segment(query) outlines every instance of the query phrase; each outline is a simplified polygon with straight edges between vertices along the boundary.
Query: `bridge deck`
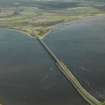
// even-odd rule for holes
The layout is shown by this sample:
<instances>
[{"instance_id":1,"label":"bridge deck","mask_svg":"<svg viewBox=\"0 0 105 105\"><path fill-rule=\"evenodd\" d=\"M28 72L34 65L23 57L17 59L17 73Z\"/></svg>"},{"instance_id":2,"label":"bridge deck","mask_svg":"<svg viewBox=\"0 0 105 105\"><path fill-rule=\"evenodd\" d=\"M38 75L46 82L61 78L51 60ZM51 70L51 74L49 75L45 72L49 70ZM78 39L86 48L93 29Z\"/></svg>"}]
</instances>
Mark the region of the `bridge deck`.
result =
<instances>
[{"instance_id":1,"label":"bridge deck","mask_svg":"<svg viewBox=\"0 0 105 105\"><path fill-rule=\"evenodd\" d=\"M37 38L38 40L45 49L55 62L60 71L68 80L69 81L71 82L74 87L78 92L85 100L86 101L91 105L102 105L102 103L89 93L80 83L78 79L74 76L72 72L63 62L59 60L56 56L49 48L41 39Z\"/></svg>"}]
</instances>

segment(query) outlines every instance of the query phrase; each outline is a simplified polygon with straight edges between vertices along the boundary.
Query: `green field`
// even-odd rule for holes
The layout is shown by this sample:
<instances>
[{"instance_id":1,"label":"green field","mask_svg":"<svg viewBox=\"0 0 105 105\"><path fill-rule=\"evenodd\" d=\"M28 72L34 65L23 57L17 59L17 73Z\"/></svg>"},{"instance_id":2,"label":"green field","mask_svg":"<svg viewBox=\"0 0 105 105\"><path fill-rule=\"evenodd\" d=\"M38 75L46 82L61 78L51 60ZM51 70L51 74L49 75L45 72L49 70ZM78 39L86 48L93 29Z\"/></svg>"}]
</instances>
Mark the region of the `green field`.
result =
<instances>
[{"instance_id":1,"label":"green field","mask_svg":"<svg viewBox=\"0 0 105 105\"><path fill-rule=\"evenodd\" d=\"M10 16L9 13L9 10L11 10L11 9L10 9L7 11L7 15L4 17L0 17L0 27L10 28L11 29L15 29L29 33L29 34L34 36L35 35L39 35L37 36L43 37L47 32L51 31L54 25L61 23L66 23L77 20L83 19L90 16L104 15L105 13L102 11L101 11L98 9L91 7L83 7L69 8L65 10L49 11L45 10L47 11L41 9L37 9L34 7L22 7L20 8L14 9L14 11L18 11L18 13ZM12 10L12 12L13 10L12 8ZM2 15L1 13L0 15ZM8 14L9 16L7 16Z\"/></svg>"}]
</instances>

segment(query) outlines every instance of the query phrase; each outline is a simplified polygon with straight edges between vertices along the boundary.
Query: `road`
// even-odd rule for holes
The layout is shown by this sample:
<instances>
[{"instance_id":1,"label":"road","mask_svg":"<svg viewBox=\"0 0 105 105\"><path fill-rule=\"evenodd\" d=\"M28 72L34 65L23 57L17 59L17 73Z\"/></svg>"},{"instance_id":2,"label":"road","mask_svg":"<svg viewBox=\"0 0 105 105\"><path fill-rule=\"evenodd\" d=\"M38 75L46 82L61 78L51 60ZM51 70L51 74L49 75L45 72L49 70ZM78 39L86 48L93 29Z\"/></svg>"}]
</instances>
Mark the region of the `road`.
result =
<instances>
[{"instance_id":1,"label":"road","mask_svg":"<svg viewBox=\"0 0 105 105\"><path fill-rule=\"evenodd\" d=\"M59 60L56 56L50 49L41 39L37 37L37 39L44 48L48 53L50 56L55 62L55 63L59 69L61 73L65 76L66 80L67 78L69 82L70 81L74 87L78 92L85 100L86 101L91 105L100 105L104 104L101 102L89 93L80 83L80 82L72 72L71 69L68 68L63 62Z\"/></svg>"}]
</instances>

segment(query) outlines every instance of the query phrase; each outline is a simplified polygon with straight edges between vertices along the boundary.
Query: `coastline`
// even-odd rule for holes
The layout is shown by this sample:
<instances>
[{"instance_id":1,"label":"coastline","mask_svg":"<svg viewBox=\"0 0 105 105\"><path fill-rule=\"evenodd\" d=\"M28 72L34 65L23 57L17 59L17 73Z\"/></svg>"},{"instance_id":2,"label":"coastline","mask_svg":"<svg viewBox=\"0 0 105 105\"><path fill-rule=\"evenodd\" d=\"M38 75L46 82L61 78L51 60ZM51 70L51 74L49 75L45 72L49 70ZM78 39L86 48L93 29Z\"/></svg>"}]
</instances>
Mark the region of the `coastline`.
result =
<instances>
[{"instance_id":1,"label":"coastline","mask_svg":"<svg viewBox=\"0 0 105 105\"><path fill-rule=\"evenodd\" d=\"M92 21L90 20L95 20L97 18L104 17L105 19L105 14L98 14L100 15L92 16L87 16L84 18L83 18L76 20L71 21L67 23L68 22L64 23L66 25L75 24L83 22Z\"/></svg>"},{"instance_id":2,"label":"coastline","mask_svg":"<svg viewBox=\"0 0 105 105\"><path fill-rule=\"evenodd\" d=\"M46 37L51 33L53 29L51 29L42 36L40 36L40 39L44 39Z\"/></svg>"},{"instance_id":3,"label":"coastline","mask_svg":"<svg viewBox=\"0 0 105 105\"><path fill-rule=\"evenodd\" d=\"M76 24L80 23L85 22L91 21L99 18L105 18L105 14L101 14L103 15L92 16L88 16L84 18L82 18L78 20L74 20L69 22L61 23L55 25L50 27L49 32L48 30L45 34L41 35L41 36L36 34L32 35L32 33L30 33L24 30L19 29L12 27L8 28L10 27L4 27L0 26L0 28L3 28L9 30L14 30L18 32L23 33L31 38L34 38L39 37L40 39L44 39L46 37L53 31L55 31L59 29L59 24L60 25L62 25L63 26L64 24L64 27L69 25ZM57 26L58 28L56 28Z\"/></svg>"},{"instance_id":4,"label":"coastline","mask_svg":"<svg viewBox=\"0 0 105 105\"><path fill-rule=\"evenodd\" d=\"M26 35L31 38L36 38L37 36L41 39L42 39L47 36L51 31L52 33L52 30L50 30L47 32L42 36L34 35L34 36L31 34L25 31L14 28L9 28L7 27L3 28L5 27L0 27L1 28L8 30L9 30L13 31L11 30L16 31L22 33L25 35Z\"/></svg>"}]
</instances>

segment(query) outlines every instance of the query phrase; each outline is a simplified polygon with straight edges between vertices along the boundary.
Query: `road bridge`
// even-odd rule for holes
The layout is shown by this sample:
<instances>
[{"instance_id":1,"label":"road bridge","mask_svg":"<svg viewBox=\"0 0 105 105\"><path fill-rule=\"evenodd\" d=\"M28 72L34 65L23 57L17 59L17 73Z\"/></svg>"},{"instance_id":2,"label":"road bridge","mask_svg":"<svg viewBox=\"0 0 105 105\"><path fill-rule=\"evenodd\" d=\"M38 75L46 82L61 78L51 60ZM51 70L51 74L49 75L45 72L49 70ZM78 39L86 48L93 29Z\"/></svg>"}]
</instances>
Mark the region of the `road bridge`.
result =
<instances>
[{"instance_id":1,"label":"road bridge","mask_svg":"<svg viewBox=\"0 0 105 105\"><path fill-rule=\"evenodd\" d=\"M44 48L55 62L55 63L59 69L62 74L64 75L67 80L71 82L74 87L78 92L85 100L86 101L91 105L102 105L102 102L101 102L92 95L82 86L80 82L72 72L72 70L67 67L63 62L59 60L56 56L50 49L43 41L42 39L41 41L41 39L37 37L37 39Z\"/></svg>"}]
</instances>

